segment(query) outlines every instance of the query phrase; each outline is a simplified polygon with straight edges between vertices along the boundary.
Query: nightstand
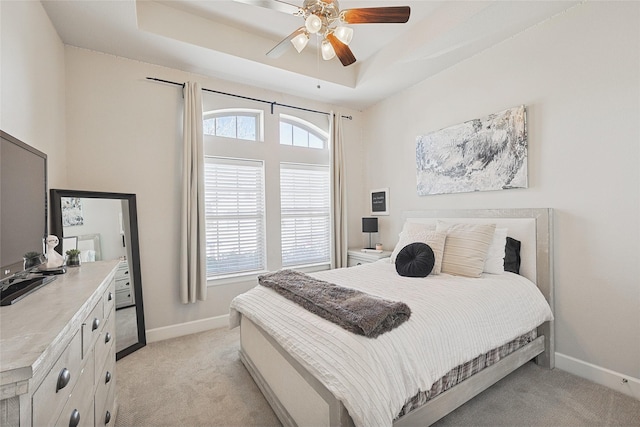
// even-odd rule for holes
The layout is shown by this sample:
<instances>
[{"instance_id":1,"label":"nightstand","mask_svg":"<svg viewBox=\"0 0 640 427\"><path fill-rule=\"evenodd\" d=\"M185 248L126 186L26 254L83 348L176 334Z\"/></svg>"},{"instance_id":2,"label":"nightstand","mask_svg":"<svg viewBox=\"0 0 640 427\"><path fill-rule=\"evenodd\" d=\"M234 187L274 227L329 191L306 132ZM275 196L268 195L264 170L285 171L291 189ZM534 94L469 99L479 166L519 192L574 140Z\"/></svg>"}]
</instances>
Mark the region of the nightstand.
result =
<instances>
[{"instance_id":1,"label":"nightstand","mask_svg":"<svg viewBox=\"0 0 640 427\"><path fill-rule=\"evenodd\" d=\"M348 249L348 255L347 266L350 267L363 264L368 263L374 262L382 258L388 257L391 255L391 251L384 251L380 253L376 252L363 252L359 249Z\"/></svg>"}]
</instances>

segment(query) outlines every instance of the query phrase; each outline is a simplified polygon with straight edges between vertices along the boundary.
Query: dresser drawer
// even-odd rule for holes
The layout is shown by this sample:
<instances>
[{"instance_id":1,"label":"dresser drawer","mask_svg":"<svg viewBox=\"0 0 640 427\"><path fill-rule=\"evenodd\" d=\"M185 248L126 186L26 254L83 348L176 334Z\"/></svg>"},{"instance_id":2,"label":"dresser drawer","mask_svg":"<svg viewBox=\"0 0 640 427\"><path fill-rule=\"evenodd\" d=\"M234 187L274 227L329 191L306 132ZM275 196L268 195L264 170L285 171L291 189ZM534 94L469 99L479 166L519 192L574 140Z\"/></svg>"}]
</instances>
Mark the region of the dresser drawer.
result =
<instances>
[{"instance_id":1,"label":"dresser drawer","mask_svg":"<svg viewBox=\"0 0 640 427\"><path fill-rule=\"evenodd\" d=\"M115 403L116 390L115 377L111 382L112 384L107 387L107 395L105 401L98 401L96 396L95 427L105 426L107 427L115 425L116 410Z\"/></svg>"},{"instance_id":2,"label":"dresser drawer","mask_svg":"<svg viewBox=\"0 0 640 427\"><path fill-rule=\"evenodd\" d=\"M133 291L132 289L126 289L124 290L116 291L116 308L120 308L130 306L134 304Z\"/></svg>"},{"instance_id":3,"label":"dresser drawer","mask_svg":"<svg viewBox=\"0 0 640 427\"><path fill-rule=\"evenodd\" d=\"M132 287L131 285L131 281L129 277L128 277L120 279L116 279L116 285L115 287L117 291L120 290L130 289Z\"/></svg>"},{"instance_id":4,"label":"dresser drawer","mask_svg":"<svg viewBox=\"0 0 640 427\"><path fill-rule=\"evenodd\" d=\"M113 425L111 418L114 414L113 402L114 400L116 383L115 372L115 357L108 360L103 371L96 379L97 383L95 397L95 426L108 425Z\"/></svg>"},{"instance_id":5,"label":"dresser drawer","mask_svg":"<svg viewBox=\"0 0 640 427\"><path fill-rule=\"evenodd\" d=\"M115 355L113 351L115 339L115 313L111 313L113 314L107 319L107 323L95 345L96 377L103 369L105 365L105 361L110 358L115 360Z\"/></svg>"},{"instance_id":6,"label":"dresser drawer","mask_svg":"<svg viewBox=\"0 0 640 427\"><path fill-rule=\"evenodd\" d=\"M112 280L111 284L105 292L103 296L103 301L104 313L105 317L108 317L115 306L115 301L116 297L115 292L115 280Z\"/></svg>"},{"instance_id":7,"label":"dresser drawer","mask_svg":"<svg viewBox=\"0 0 640 427\"><path fill-rule=\"evenodd\" d=\"M118 279L124 277L128 277L130 273L129 270L129 265L127 261L120 261L115 274L116 279Z\"/></svg>"},{"instance_id":8,"label":"dresser drawer","mask_svg":"<svg viewBox=\"0 0 640 427\"><path fill-rule=\"evenodd\" d=\"M93 426L94 416L93 406L94 398L94 358L91 350L87 355L85 364L80 374L80 377L55 425L60 427L75 426ZM76 425L75 419L79 421ZM35 422L33 426L38 426Z\"/></svg>"},{"instance_id":9,"label":"dresser drawer","mask_svg":"<svg viewBox=\"0 0 640 427\"><path fill-rule=\"evenodd\" d=\"M35 392L32 397L32 406L33 410L32 419L32 425L37 426L52 425L56 420L69 397L80 376L80 371L82 352L82 348L81 333L76 333L73 338Z\"/></svg>"},{"instance_id":10,"label":"dresser drawer","mask_svg":"<svg viewBox=\"0 0 640 427\"><path fill-rule=\"evenodd\" d=\"M101 300L85 319L82 325L82 354L84 359L98 338L103 326L104 318L103 305Z\"/></svg>"}]
</instances>

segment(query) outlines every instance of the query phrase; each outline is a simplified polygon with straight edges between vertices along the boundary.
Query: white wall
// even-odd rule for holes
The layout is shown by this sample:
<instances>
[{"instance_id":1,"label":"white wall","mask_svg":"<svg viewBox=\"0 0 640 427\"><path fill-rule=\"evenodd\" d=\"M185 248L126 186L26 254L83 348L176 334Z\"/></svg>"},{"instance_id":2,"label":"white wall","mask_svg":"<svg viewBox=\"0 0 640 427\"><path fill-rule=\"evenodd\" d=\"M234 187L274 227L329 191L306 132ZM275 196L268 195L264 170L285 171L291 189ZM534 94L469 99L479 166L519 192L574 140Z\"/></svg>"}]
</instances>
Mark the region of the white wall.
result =
<instances>
[{"instance_id":1,"label":"white wall","mask_svg":"<svg viewBox=\"0 0 640 427\"><path fill-rule=\"evenodd\" d=\"M47 154L48 158L48 183L50 188L63 187L66 183L65 132L65 77L64 46L43 8L40 2L14 2L0 1L0 25L0 129Z\"/></svg>"},{"instance_id":2,"label":"white wall","mask_svg":"<svg viewBox=\"0 0 640 427\"><path fill-rule=\"evenodd\" d=\"M558 353L629 376L640 378L640 182L639 174L640 152L640 4L635 2L587 2L528 30L365 111L366 188L390 187L391 217L381 217L381 239L387 247L393 247L401 227L401 211L408 210L454 208L554 207L556 308L556 348ZM522 104L528 108L529 156L529 189L418 197L416 191L415 136Z\"/></svg>"},{"instance_id":3,"label":"white wall","mask_svg":"<svg viewBox=\"0 0 640 427\"><path fill-rule=\"evenodd\" d=\"M177 267L180 218L182 98L182 87L147 81L147 76L178 82L196 80L207 88L329 112L332 107L276 93L165 68L72 47L66 47L67 120L69 188L86 190L135 193L137 198L142 277L146 328L158 331L188 322L201 322L227 314L230 301L234 296L254 286L255 280L235 285L209 286L207 301L186 305L180 304ZM358 195L362 184L361 149L359 112L342 111L354 116L354 121L346 122L347 154L352 169L349 173L349 184ZM355 197L349 200L349 209L354 212L361 211L362 199ZM357 217L350 225L352 238L361 237ZM157 333L153 338L174 335L170 331Z\"/></svg>"}]
</instances>

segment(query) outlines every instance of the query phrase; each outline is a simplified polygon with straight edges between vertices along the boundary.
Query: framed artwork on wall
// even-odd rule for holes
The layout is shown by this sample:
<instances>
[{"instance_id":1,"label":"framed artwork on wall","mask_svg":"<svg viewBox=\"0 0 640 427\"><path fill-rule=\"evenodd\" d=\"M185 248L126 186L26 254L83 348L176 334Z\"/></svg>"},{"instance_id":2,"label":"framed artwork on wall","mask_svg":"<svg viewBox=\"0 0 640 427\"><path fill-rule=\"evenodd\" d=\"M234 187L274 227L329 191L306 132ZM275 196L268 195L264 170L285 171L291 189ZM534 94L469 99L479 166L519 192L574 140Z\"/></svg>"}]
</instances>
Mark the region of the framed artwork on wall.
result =
<instances>
[{"instance_id":1,"label":"framed artwork on wall","mask_svg":"<svg viewBox=\"0 0 640 427\"><path fill-rule=\"evenodd\" d=\"M370 195L371 211L371 215L389 215L389 188L383 188L381 189L371 190Z\"/></svg>"},{"instance_id":2,"label":"framed artwork on wall","mask_svg":"<svg viewBox=\"0 0 640 427\"><path fill-rule=\"evenodd\" d=\"M417 195L445 194L467 192L499 190L528 187L527 175L527 136L526 109L524 105L513 108L446 128L418 137L416 147L417 179Z\"/></svg>"}]
</instances>

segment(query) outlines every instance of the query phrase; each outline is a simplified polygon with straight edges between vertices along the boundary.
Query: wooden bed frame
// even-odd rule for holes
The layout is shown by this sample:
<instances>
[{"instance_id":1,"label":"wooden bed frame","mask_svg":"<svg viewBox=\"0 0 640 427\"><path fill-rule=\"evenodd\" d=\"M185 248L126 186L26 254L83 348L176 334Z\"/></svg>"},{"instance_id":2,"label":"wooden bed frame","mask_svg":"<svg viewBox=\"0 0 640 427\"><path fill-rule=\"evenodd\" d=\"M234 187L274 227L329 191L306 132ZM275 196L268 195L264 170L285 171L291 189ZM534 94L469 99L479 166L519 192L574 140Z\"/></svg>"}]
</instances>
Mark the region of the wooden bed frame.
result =
<instances>
[{"instance_id":1,"label":"wooden bed frame","mask_svg":"<svg viewBox=\"0 0 640 427\"><path fill-rule=\"evenodd\" d=\"M240 358L284 426L354 426L353 422L343 404L333 396L331 392L261 328L243 316L241 320L241 341ZM490 222L509 227L509 236L522 241L523 264L521 268L521 274L536 283L553 311L553 298L552 209L501 209L497 210L438 210L407 212L402 216L405 221L433 222L437 219L448 221ZM540 365L552 369L554 365L554 331L553 320L538 327L538 338L504 358L396 420L393 426L429 425L440 419L524 364L533 359ZM524 228L511 226L528 219Z\"/></svg>"}]
</instances>

